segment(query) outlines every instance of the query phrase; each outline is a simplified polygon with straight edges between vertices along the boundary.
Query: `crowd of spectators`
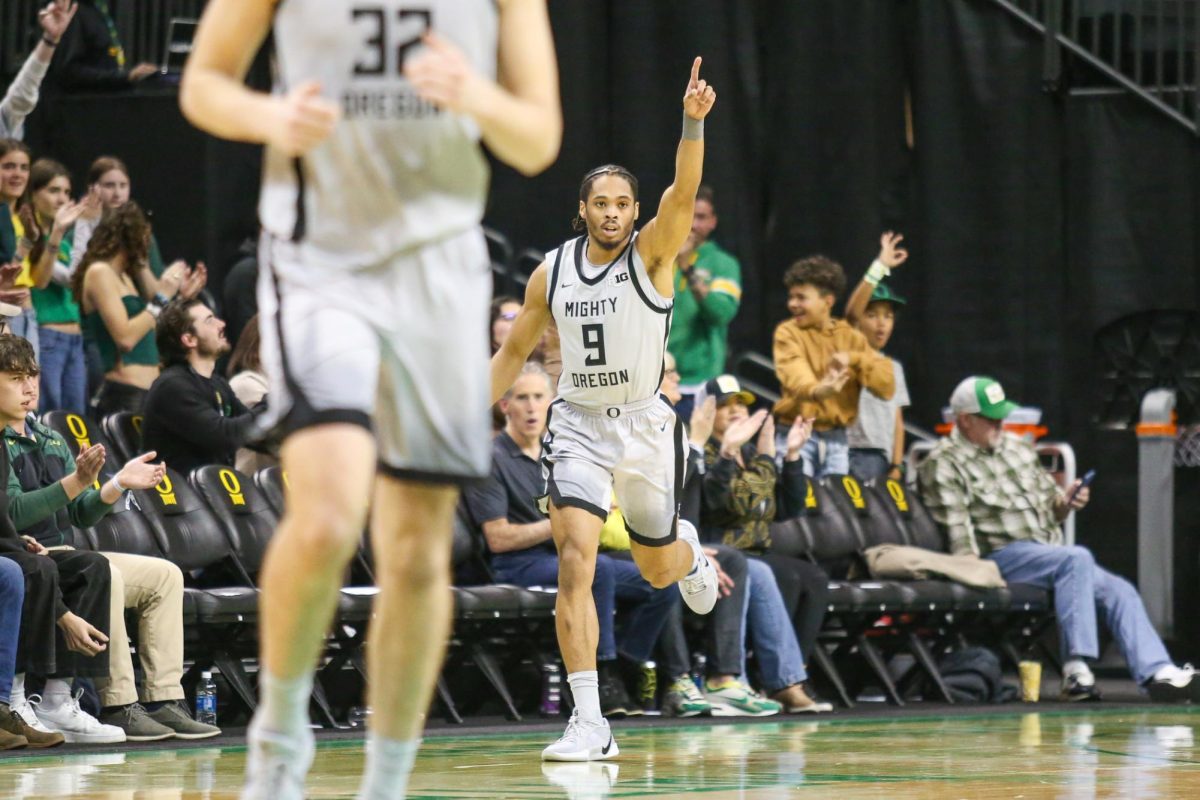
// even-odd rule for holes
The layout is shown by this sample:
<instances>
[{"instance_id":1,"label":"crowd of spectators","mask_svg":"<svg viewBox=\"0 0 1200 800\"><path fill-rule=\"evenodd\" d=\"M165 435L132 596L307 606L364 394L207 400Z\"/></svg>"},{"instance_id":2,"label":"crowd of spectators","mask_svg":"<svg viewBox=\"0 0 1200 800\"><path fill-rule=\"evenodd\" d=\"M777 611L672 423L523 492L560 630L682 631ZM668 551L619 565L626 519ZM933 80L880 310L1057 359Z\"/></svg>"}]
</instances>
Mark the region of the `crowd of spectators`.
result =
<instances>
[{"instance_id":1,"label":"crowd of spectators","mask_svg":"<svg viewBox=\"0 0 1200 800\"><path fill-rule=\"evenodd\" d=\"M223 308L236 321L233 351L203 264L165 261L147 215L132 197L130 171L117 156L97 155L78 192L66 167L20 140L47 74L63 88L123 88L151 76L152 65L127 66L107 2L54 0L39 15L42 37L0 102L0 412L7 491L0 503L0 748L216 735L217 729L193 721L182 704L182 573L165 559L73 549L73 530L96 524L127 489L153 487L168 465L182 473L212 463L252 473L276 461L258 440L260 412L270 400L252 294L257 268L250 248L226 277ZM905 300L885 281L909 256L898 233L883 234L879 254L846 300L844 320L833 313L848 284L842 266L819 254L795 262L783 276L788 317L774 330L773 357L782 397L770 409L729 374L729 330L742 299L741 266L714 238L719 224L715 193L700 187L690 235L676 258L674 314L661 391L686 423L690 447L679 524L696 527L721 578L721 597L711 615L700 619L682 607L675 589L653 589L629 557L629 536L615 503L603 530L592 590L599 617L600 696L606 716L640 714L661 691L663 709L674 716L809 713L830 711L808 684L808 664L825 618L830 578L813 562L772 552L771 524L803 513L808 481L852 474L863 482L904 479L904 411L911 403L901 362L884 353ZM920 469L920 490L934 517L948 532L951 551L995 560L1005 578L1052 588L1063 633L1064 697L1098 698L1088 661L1098 656L1096 607L1104 614L1138 681L1156 700L1200 699L1200 682L1170 661L1132 585L1097 566L1085 547L1063 545L1059 524L1088 501L1086 487L1056 487L1028 445L1003 434L1000 424L1011 405L995 381L971 377L950 398L957 424ZM519 378L495 410L492 475L464 493L463 506L497 582L551 588L558 583L558 558L544 504L541 444L562 363L557 333L552 324ZM64 439L35 416L53 409L82 414L141 413L144 453L101 481L104 447L85 447L74 458ZM522 304L514 297L496 297L491 310L491 347L500 348ZM137 617L144 686L135 685L124 611ZM90 686L97 690L93 713L83 710Z\"/></svg>"}]
</instances>

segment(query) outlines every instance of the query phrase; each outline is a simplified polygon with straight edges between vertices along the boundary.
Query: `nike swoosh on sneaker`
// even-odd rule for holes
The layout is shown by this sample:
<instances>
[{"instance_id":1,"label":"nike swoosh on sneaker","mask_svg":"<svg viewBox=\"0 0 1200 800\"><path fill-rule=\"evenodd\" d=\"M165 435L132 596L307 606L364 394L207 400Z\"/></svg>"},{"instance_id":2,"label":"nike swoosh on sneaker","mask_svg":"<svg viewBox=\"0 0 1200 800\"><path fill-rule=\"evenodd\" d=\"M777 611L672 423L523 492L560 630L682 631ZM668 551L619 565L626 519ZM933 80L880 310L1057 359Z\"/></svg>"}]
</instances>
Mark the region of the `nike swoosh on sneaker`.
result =
<instances>
[{"instance_id":1,"label":"nike swoosh on sneaker","mask_svg":"<svg viewBox=\"0 0 1200 800\"><path fill-rule=\"evenodd\" d=\"M608 743L602 748L601 753L602 756L607 756L611 750L613 743L613 739L610 733L610 737Z\"/></svg>"}]
</instances>

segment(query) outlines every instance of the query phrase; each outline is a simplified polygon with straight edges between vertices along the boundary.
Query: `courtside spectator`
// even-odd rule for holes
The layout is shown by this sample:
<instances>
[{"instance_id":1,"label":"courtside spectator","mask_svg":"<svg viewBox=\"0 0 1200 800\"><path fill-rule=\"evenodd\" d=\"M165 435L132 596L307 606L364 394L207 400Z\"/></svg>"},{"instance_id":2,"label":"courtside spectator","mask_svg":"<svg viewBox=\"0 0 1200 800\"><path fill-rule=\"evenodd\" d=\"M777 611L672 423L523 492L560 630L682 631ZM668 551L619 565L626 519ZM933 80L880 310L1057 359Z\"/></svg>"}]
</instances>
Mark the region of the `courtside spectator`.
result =
<instances>
[{"instance_id":1,"label":"courtside spectator","mask_svg":"<svg viewBox=\"0 0 1200 800\"><path fill-rule=\"evenodd\" d=\"M13 561L0 557L0 751L28 747L39 748L55 746L65 741L61 734L43 732L28 725L12 708L14 682L20 645L21 623L25 593L25 577L21 567ZM0 551L23 551L24 543L8 538L0 538Z\"/></svg>"},{"instance_id":2,"label":"courtside spectator","mask_svg":"<svg viewBox=\"0 0 1200 800\"><path fill-rule=\"evenodd\" d=\"M722 375L707 384L706 395L715 399L716 407L711 436L705 446L706 471L703 477L703 497L701 539L733 546L770 566L786 607L785 619L791 619L801 653L811 654L817 646L817 637L826 614L829 578L818 566L806 560L771 552L770 523L802 514L807 488L801 455L812 434L811 421L798 418L781 439L786 443L782 467L778 466L775 453L776 439L772 417L764 410L751 415L749 409L756 397L741 388L734 375ZM757 445L750 443L757 435Z\"/></svg>"},{"instance_id":3,"label":"courtside spectator","mask_svg":"<svg viewBox=\"0 0 1200 800\"><path fill-rule=\"evenodd\" d=\"M675 299L668 348L676 360L680 374L682 398L676 410L685 419L689 418L695 398L706 382L725 371L728 352L728 328L739 307L742 292L740 266L737 260L710 238L718 222L712 188L702 185L697 192L691 231L675 261Z\"/></svg>"},{"instance_id":4,"label":"courtside spectator","mask_svg":"<svg viewBox=\"0 0 1200 800\"><path fill-rule=\"evenodd\" d=\"M261 365L259 316L255 313L244 327L231 354L227 370L230 387L239 401L248 409L266 401L269 390L268 378ZM235 466L238 471L251 475L265 467L279 464L278 457L249 448L243 447L237 451Z\"/></svg>"},{"instance_id":5,"label":"courtside spectator","mask_svg":"<svg viewBox=\"0 0 1200 800\"><path fill-rule=\"evenodd\" d=\"M228 381L216 371L216 361L230 349L225 334L225 324L199 299L172 302L161 314L155 336L163 370L151 387L143 407L144 420L142 432L144 449L156 451L161 459L183 474L206 464L234 465L237 452L256 431L256 416L238 399Z\"/></svg>"},{"instance_id":6,"label":"courtside spectator","mask_svg":"<svg viewBox=\"0 0 1200 800\"><path fill-rule=\"evenodd\" d=\"M857 417L860 392L864 387L887 401L894 393L892 362L874 351L861 333L843 320L832 318L833 304L846 287L842 266L823 256L813 256L794 263L782 279L788 290L788 309L793 317L776 326L773 347L775 367L783 395L773 409L781 427L789 429L797 419L814 420L813 432L802 453L805 473L819 479L829 475L844 475L849 473L849 452L846 429Z\"/></svg>"},{"instance_id":7,"label":"courtside spectator","mask_svg":"<svg viewBox=\"0 0 1200 800\"><path fill-rule=\"evenodd\" d=\"M493 354L498 351L508 335L514 321L521 308L521 301L511 296L500 296L493 299L491 304L490 319L491 350Z\"/></svg>"},{"instance_id":8,"label":"courtside spectator","mask_svg":"<svg viewBox=\"0 0 1200 800\"><path fill-rule=\"evenodd\" d=\"M144 62L128 68L124 49L118 33L115 10L118 0L81 0L78 12L73 22L66 29L59 47L59 54L53 64L54 79L59 87L67 91L108 91L127 88L157 73L158 67Z\"/></svg>"},{"instance_id":9,"label":"courtside spectator","mask_svg":"<svg viewBox=\"0 0 1200 800\"><path fill-rule=\"evenodd\" d=\"M24 143L14 139L0 140L0 202L6 205L10 212L11 225L16 238L15 260L22 265L14 284L16 292L7 301L19 306L22 310L21 315L10 321L12 331L30 341L36 354L38 349L38 334L36 318L30 295L30 288L35 285L35 278L31 273L29 257L34 245L31 237L36 235L36 231L26 231L27 216L23 218L20 212L20 202L25 194L29 183L31 160L30 150Z\"/></svg>"},{"instance_id":10,"label":"courtside spectator","mask_svg":"<svg viewBox=\"0 0 1200 800\"><path fill-rule=\"evenodd\" d=\"M538 499L547 492L540 465L542 438L546 429L547 411L554 392L549 376L540 365L530 361L501 402L508 423L493 441L492 475L485 481L464 491L464 501L474 523L482 529L490 554L492 569L497 581L523 586L557 586L559 566L548 517L538 508ZM592 588L599 623L598 664L602 712L610 716L641 712L630 700L617 663L618 656L637 666L650 659L668 613L681 597L675 588L654 589L641 575L635 564L601 554L598 558ZM618 646L614 618L617 600L635 604L624 619L623 632Z\"/></svg>"},{"instance_id":11,"label":"courtside spectator","mask_svg":"<svg viewBox=\"0 0 1200 800\"><path fill-rule=\"evenodd\" d=\"M110 479L96 488L106 454L101 444L83 449L77 463L61 435L37 422L32 412L37 403L37 369L28 343L16 336L0 336L0 420L9 467L6 477L10 519L20 534L41 548L73 548L75 527L91 527L111 511L126 489L150 489L161 481L165 468L148 464L153 452L130 461ZM183 578L180 569L166 559L104 551L110 570L110 590L105 599L109 604L108 676L96 678L103 710L98 721L122 730L129 741L150 741L173 737L202 738L220 733L216 727L194 723L181 705L184 695L180 682L183 672ZM133 610L138 618L140 659L145 676L144 698L149 707L140 706L125 624L125 609ZM38 708L38 716L68 736L72 722Z\"/></svg>"},{"instance_id":12,"label":"courtside spectator","mask_svg":"<svg viewBox=\"0 0 1200 800\"><path fill-rule=\"evenodd\" d=\"M858 416L847 432L850 455L850 471L859 481L871 481L884 477L895 480L902 480L905 445L903 409L911 405L902 363L892 357L895 391L890 400L882 400L871 392L860 392ZM907 259L907 251L900 247L904 236L887 231L881 238L881 251L847 301L846 320L863 334L872 348L881 354L892 336L899 307L907 302L883 282L883 278Z\"/></svg>"},{"instance_id":13,"label":"courtside spectator","mask_svg":"<svg viewBox=\"0 0 1200 800\"><path fill-rule=\"evenodd\" d=\"M38 327L38 361L41 368L41 411L65 410L83 415L87 409L87 377L80 314L69 290L70 278L65 265L59 262L60 249L65 236L82 214L99 205L97 199L91 193L81 202L71 202L70 174L62 164L48 159L39 159L32 164L28 191L19 211L29 239L30 230L37 234L28 259L35 284L31 291Z\"/></svg>"},{"instance_id":14,"label":"courtside spectator","mask_svg":"<svg viewBox=\"0 0 1200 800\"><path fill-rule=\"evenodd\" d=\"M139 207L131 201L107 213L89 242L87 252L72 278L73 295L83 314L85 337L96 345L105 377L91 404L100 416L121 411L139 412L147 391L159 374L159 356L154 335L157 319L167 304L178 294L181 299L191 299L202 289L207 277L202 265L189 272L183 264L172 265L157 281L143 269L141 286L134 282L133 275L145 261L149 237L149 226Z\"/></svg>"},{"instance_id":15,"label":"courtside spectator","mask_svg":"<svg viewBox=\"0 0 1200 800\"><path fill-rule=\"evenodd\" d=\"M920 493L933 518L945 529L952 554L974 554L994 560L1006 582L1034 584L1053 592L1063 662L1061 696L1072 701L1100 699L1088 661L1099 657L1097 613L1101 613L1137 684L1156 701L1200 701L1200 683L1191 666L1176 667L1152 624L1137 590L1126 580L1097 565L1091 551L1079 545L1064 545L1061 524L1072 511L1086 507L1090 490L1079 481L1063 492L1040 463L1032 444L1003 430L1002 421L1017 407L994 379L974 375L961 382L950 397L950 406L955 415L955 429L936 446L919 468Z\"/></svg>"},{"instance_id":16,"label":"courtside spectator","mask_svg":"<svg viewBox=\"0 0 1200 800\"><path fill-rule=\"evenodd\" d=\"M54 0L38 13L38 20L41 31L41 38L0 101L0 138L23 139L25 119L37 105L40 87L62 38L77 11L77 4L71 0Z\"/></svg>"}]
</instances>

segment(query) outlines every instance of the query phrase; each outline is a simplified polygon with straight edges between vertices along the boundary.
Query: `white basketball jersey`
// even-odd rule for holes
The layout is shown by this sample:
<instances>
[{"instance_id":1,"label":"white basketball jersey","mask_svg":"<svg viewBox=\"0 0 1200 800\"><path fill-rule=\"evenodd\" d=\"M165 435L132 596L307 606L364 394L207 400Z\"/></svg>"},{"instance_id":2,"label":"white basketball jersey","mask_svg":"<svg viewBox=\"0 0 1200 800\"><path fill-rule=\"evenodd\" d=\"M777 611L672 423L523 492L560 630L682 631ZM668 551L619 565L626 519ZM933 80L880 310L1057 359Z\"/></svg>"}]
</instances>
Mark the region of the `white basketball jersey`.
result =
<instances>
[{"instance_id":1,"label":"white basketball jersey","mask_svg":"<svg viewBox=\"0 0 1200 800\"><path fill-rule=\"evenodd\" d=\"M586 264L587 235L567 242L545 257L551 268L547 284L547 302L558 328L563 369L559 385L559 395L572 404L595 410L638 402L657 395L662 379L667 338L670 330L673 301L658 294L636 249L636 233L622 253L597 273Z\"/></svg>"},{"instance_id":2,"label":"white basketball jersey","mask_svg":"<svg viewBox=\"0 0 1200 800\"><path fill-rule=\"evenodd\" d=\"M471 118L442 111L419 97L402 74L404 62L424 49L419 37L431 29L460 48L475 70L492 79L496 75L498 15L495 0L279 0L274 21L276 93L283 93L308 80L320 81L323 97L339 104L343 115L329 139L299 159L267 147L259 213L265 229L276 238L297 243L303 262L344 270L378 264L397 254L477 226L482 218L490 172L479 146L480 130Z\"/></svg>"}]
</instances>

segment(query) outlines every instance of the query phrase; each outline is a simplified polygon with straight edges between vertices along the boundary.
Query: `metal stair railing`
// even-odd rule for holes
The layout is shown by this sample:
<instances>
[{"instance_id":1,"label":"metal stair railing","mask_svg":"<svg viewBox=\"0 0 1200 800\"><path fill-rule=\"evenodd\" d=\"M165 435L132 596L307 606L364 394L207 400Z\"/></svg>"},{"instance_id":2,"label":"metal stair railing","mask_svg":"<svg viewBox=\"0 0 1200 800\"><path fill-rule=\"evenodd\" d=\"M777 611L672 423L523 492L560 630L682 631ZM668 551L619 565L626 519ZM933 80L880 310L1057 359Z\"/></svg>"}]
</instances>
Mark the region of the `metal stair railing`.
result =
<instances>
[{"instance_id":1,"label":"metal stair railing","mask_svg":"<svg viewBox=\"0 0 1200 800\"><path fill-rule=\"evenodd\" d=\"M1193 132L1200 135L1200 25L1200 0L988 0L1044 36L1043 81L1049 91L1063 85L1063 52L1094 69L1111 86L1132 93ZM1071 91L1081 93L1095 91L1097 87L1073 86Z\"/></svg>"}]
</instances>

